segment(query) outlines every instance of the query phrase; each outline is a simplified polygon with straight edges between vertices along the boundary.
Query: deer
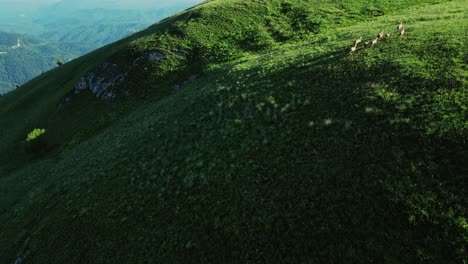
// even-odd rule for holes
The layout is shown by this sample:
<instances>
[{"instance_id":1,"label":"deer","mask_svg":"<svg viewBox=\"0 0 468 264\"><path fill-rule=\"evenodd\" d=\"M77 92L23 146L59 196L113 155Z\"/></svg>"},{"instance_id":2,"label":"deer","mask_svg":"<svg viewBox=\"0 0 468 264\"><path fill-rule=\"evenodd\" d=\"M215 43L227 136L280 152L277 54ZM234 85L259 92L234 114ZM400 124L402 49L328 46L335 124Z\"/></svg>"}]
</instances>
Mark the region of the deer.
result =
<instances>
[{"instance_id":1,"label":"deer","mask_svg":"<svg viewBox=\"0 0 468 264\"><path fill-rule=\"evenodd\" d=\"M377 39L381 39L384 35L384 30L382 30L376 37Z\"/></svg>"},{"instance_id":2,"label":"deer","mask_svg":"<svg viewBox=\"0 0 468 264\"><path fill-rule=\"evenodd\" d=\"M380 38L375 38L371 43L371 47L370 45L371 48L375 46L377 43L379 39Z\"/></svg>"},{"instance_id":3,"label":"deer","mask_svg":"<svg viewBox=\"0 0 468 264\"><path fill-rule=\"evenodd\" d=\"M403 23L401 20L400 23L397 27L397 31L399 32L403 30L404 28Z\"/></svg>"},{"instance_id":4,"label":"deer","mask_svg":"<svg viewBox=\"0 0 468 264\"><path fill-rule=\"evenodd\" d=\"M363 39L362 35L359 39L355 40L354 48L355 47L357 47L362 41L362 37Z\"/></svg>"},{"instance_id":5,"label":"deer","mask_svg":"<svg viewBox=\"0 0 468 264\"><path fill-rule=\"evenodd\" d=\"M354 46L350 48L350 50L349 54L352 55L356 52L357 48L357 46Z\"/></svg>"},{"instance_id":6,"label":"deer","mask_svg":"<svg viewBox=\"0 0 468 264\"><path fill-rule=\"evenodd\" d=\"M399 30L399 37L402 37L404 35L405 31L405 30L403 27L400 32Z\"/></svg>"},{"instance_id":7,"label":"deer","mask_svg":"<svg viewBox=\"0 0 468 264\"><path fill-rule=\"evenodd\" d=\"M386 38L390 38L391 36L391 32L389 32L386 34Z\"/></svg>"}]
</instances>

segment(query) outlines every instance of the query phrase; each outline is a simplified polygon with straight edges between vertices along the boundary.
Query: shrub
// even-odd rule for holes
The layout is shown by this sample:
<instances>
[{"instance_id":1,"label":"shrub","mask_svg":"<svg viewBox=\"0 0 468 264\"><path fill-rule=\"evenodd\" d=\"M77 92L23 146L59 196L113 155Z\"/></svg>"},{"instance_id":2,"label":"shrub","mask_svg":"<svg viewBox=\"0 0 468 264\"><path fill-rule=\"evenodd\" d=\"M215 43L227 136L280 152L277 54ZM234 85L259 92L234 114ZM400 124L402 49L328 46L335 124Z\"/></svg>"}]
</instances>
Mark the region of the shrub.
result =
<instances>
[{"instance_id":1,"label":"shrub","mask_svg":"<svg viewBox=\"0 0 468 264\"><path fill-rule=\"evenodd\" d=\"M323 22L324 22L320 16L314 15L311 14L310 10L302 6L298 5L294 5L290 3L286 2L281 5L281 13L287 16L289 19L292 27L295 32L310 33L319 33L321 27Z\"/></svg>"},{"instance_id":2,"label":"shrub","mask_svg":"<svg viewBox=\"0 0 468 264\"><path fill-rule=\"evenodd\" d=\"M62 66L64 63L62 59L60 58L58 58L56 62L56 63L58 66Z\"/></svg>"},{"instance_id":3,"label":"shrub","mask_svg":"<svg viewBox=\"0 0 468 264\"><path fill-rule=\"evenodd\" d=\"M274 42L272 38L269 33L265 31L265 29L258 27L253 27L249 28L243 32L243 38L239 43L242 49L249 51L258 51L269 48L273 46Z\"/></svg>"},{"instance_id":4,"label":"shrub","mask_svg":"<svg viewBox=\"0 0 468 264\"><path fill-rule=\"evenodd\" d=\"M26 146L26 151L34 153L42 152L46 147L47 145L44 138L44 134L46 133L46 129L42 129L36 128L28 134L28 135L25 142Z\"/></svg>"},{"instance_id":5,"label":"shrub","mask_svg":"<svg viewBox=\"0 0 468 264\"><path fill-rule=\"evenodd\" d=\"M292 28L290 24L287 20L282 17L273 15L273 16L266 18L266 26L269 31L271 35L276 41L280 42L284 42L291 39L295 36L295 33Z\"/></svg>"},{"instance_id":6,"label":"shrub","mask_svg":"<svg viewBox=\"0 0 468 264\"><path fill-rule=\"evenodd\" d=\"M203 44L193 50L195 54L199 54L203 63L207 64L214 63L221 63L240 56L239 50L235 46L231 44L226 41L223 41L209 45L207 44Z\"/></svg>"},{"instance_id":7,"label":"shrub","mask_svg":"<svg viewBox=\"0 0 468 264\"><path fill-rule=\"evenodd\" d=\"M28 142L32 142L30 141L36 140L36 139L44 134L45 134L46 130L44 129L37 129L37 128L35 129L29 133L27 138L26 141Z\"/></svg>"}]
</instances>

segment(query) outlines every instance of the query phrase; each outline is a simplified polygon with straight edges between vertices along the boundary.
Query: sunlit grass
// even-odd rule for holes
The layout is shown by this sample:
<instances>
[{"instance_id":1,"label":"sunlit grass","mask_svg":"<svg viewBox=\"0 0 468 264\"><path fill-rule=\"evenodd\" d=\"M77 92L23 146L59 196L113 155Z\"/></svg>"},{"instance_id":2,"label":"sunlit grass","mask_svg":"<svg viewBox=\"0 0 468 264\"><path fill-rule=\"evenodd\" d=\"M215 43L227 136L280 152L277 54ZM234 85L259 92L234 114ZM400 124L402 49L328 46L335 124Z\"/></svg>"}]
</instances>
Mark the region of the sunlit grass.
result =
<instances>
[{"instance_id":1,"label":"sunlit grass","mask_svg":"<svg viewBox=\"0 0 468 264\"><path fill-rule=\"evenodd\" d=\"M27 234L32 233L31 255L37 263L48 263L52 254L57 261L68 263L99 259L125 263L148 259L175 262L314 262L423 262L441 263L462 260L465 255L466 219L464 212L467 204L460 183L466 180L463 172L467 127L466 68L464 64L464 1L452 1L437 5L407 6L408 1L377 1L367 10L368 1L346 1L335 7L335 1L320 1L325 25L319 32L293 34L287 23L290 17L278 14L281 2L213 1L183 16L174 28L175 17L147 31L64 66L38 79L0 101L0 174L0 191L6 198L0 198L0 241L0 260L11 258ZM90 93L74 97L71 104L59 109L57 102L67 95L79 76L105 60L130 65L134 57L155 50L167 51L168 61L147 64L148 75L141 75L139 68L130 68L134 95L110 104L99 102ZM245 25L259 23L267 12L284 20L270 34L276 43L261 50L242 49L238 44ZM48 131L43 136L53 143L52 151L32 160L16 148L34 127L44 127ZM399 40L395 35L372 49L360 46L355 55L348 56L349 46L361 35L366 39L374 37L380 30L393 31L401 19L407 26L407 35ZM298 14L309 7L312 17L317 14L314 1L297 1ZM171 85L183 83L192 74L200 75L197 80L183 84L178 92L170 92ZM184 58L174 55L179 49L190 55ZM381 17L363 16L362 11L372 14L386 13ZM26 122L12 122L21 116ZM306 18L300 23L316 23ZM286 42L277 39L292 36Z\"/></svg>"}]
</instances>

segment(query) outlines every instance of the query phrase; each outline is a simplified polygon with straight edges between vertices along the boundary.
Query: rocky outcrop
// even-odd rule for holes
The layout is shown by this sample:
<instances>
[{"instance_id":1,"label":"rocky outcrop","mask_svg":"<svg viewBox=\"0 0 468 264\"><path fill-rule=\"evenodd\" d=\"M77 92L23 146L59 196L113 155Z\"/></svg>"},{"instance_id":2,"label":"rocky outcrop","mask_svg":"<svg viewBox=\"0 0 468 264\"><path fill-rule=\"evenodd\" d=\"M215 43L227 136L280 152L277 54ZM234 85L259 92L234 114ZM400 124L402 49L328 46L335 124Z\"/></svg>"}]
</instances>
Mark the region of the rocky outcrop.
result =
<instances>
[{"instance_id":1,"label":"rocky outcrop","mask_svg":"<svg viewBox=\"0 0 468 264\"><path fill-rule=\"evenodd\" d=\"M89 90L99 98L105 101L112 101L116 97L118 90L122 90L123 95L127 92L121 86L128 77L128 73L116 64L104 63L97 68L96 71L87 73L85 76L81 77L79 81L75 85L75 89L74 93L79 94L84 91Z\"/></svg>"},{"instance_id":2,"label":"rocky outcrop","mask_svg":"<svg viewBox=\"0 0 468 264\"><path fill-rule=\"evenodd\" d=\"M129 96L129 91L122 84L127 80L128 72L119 65L110 63L104 63L91 72L88 72L85 76L81 77L75 85L74 94L79 94L85 91L89 90L99 98L105 101L112 101L119 93L125 96ZM161 61L166 58L164 54L156 51L151 51L135 59L132 64L135 66L146 62Z\"/></svg>"},{"instance_id":3,"label":"rocky outcrop","mask_svg":"<svg viewBox=\"0 0 468 264\"><path fill-rule=\"evenodd\" d=\"M21 47L21 41L19 38L17 41L17 44L13 46L11 46L11 49L17 49Z\"/></svg>"},{"instance_id":4,"label":"rocky outcrop","mask_svg":"<svg viewBox=\"0 0 468 264\"><path fill-rule=\"evenodd\" d=\"M164 60L165 58L164 54L157 52L150 52L148 55L148 60L151 61L157 61Z\"/></svg>"},{"instance_id":5,"label":"rocky outcrop","mask_svg":"<svg viewBox=\"0 0 468 264\"><path fill-rule=\"evenodd\" d=\"M181 85L177 84L175 84L171 86L171 91L174 92L178 92L180 89Z\"/></svg>"},{"instance_id":6,"label":"rocky outcrop","mask_svg":"<svg viewBox=\"0 0 468 264\"><path fill-rule=\"evenodd\" d=\"M165 59L166 58L164 54L161 53L156 51L153 51L138 57L133 61L133 65L138 65L145 62L150 61L161 61Z\"/></svg>"},{"instance_id":7,"label":"rocky outcrop","mask_svg":"<svg viewBox=\"0 0 468 264\"><path fill-rule=\"evenodd\" d=\"M193 74L192 74L190 75L189 75L188 79L182 82L183 85L187 84L187 83L195 81L197 79L197 75ZM182 85L178 84L175 84L171 86L171 90L173 93L177 92L181 89Z\"/></svg>"},{"instance_id":8,"label":"rocky outcrop","mask_svg":"<svg viewBox=\"0 0 468 264\"><path fill-rule=\"evenodd\" d=\"M195 74L191 74L193 75L190 75L188 80L191 81L193 81L197 79L197 76Z\"/></svg>"},{"instance_id":9,"label":"rocky outcrop","mask_svg":"<svg viewBox=\"0 0 468 264\"><path fill-rule=\"evenodd\" d=\"M125 96L129 96L129 92L128 87L125 87L125 82L128 78L128 72L133 69L142 67L145 63L158 61L162 61L166 59L166 55L157 51L151 51L135 58L129 68L125 68L116 64L108 63L103 63L94 70L81 77L75 85L73 94L77 95L85 91L90 91L98 98L104 101L113 101L118 95ZM194 81L197 79L197 75L191 73L186 80L181 83L174 84L170 88L172 92L178 92L186 83ZM62 104L70 103L72 95L63 100ZM177 56L185 56L182 52L178 51L174 54ZM147 70L146 66L144 69Z\"/></svg>"}]
</instances>

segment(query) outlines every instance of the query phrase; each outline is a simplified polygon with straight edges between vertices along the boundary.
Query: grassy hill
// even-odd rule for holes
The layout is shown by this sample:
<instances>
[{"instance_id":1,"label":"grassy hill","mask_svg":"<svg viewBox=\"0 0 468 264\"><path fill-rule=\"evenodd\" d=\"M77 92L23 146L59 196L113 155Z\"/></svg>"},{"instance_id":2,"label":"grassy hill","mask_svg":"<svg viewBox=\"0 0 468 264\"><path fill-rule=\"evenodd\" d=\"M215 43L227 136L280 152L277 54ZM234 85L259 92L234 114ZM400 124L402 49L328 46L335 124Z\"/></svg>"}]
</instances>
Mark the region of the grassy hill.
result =
<instances>
[{"instance_id":1,"label":"grassy hill","mask_svg":"<svg viewBox=\"0 0 468 264\"><path fill-rule=\"evenodd\" d=\"M466 52L467 12L464 1L421 0L415 1L213 0L165 20L145 30L50 71L0 99L0 255L0 262L10 262L20 250L34 263L282 262L289 263L463 263L467 262L468 202L464 185L467 180L467 56ZM354 55L348 55L349 48L360 35L366 42L383 30L394 33L371 48L360 46ZM406 33L401 39L396 36L396 24L404 20ZM29 142L28 133L42 127L46 133ZM78 89L84 80L96 80L90 89ZM114 83L109 86L98 85L99 81Z\"/></svg>"},{"instance_id":2,"label":"grassy hill","mask_svg":"<svg viewBox=\"0 0 468 264\"><path fill-rule=\"evenodd\" d=\"M74 53L61 49L56 45L36 37L0 32L0 94L5 93L30 80L34 77L56 66L56 61L58 57L68 60L74 57ZM19 47L18 44L18 40L20 40Z\"/></svg>"}]
</instances>

